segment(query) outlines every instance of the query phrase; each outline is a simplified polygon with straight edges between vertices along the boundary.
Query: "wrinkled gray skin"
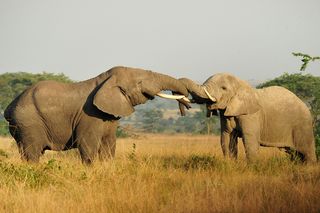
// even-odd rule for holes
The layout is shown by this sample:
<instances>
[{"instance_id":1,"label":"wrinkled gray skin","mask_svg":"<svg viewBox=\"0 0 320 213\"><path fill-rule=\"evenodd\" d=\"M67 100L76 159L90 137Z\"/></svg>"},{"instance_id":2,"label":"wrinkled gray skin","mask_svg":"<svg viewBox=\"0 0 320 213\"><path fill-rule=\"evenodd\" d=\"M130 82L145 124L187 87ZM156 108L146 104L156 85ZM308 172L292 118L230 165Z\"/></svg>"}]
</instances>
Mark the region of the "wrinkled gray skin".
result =
<instances>
[{"instance_id":1,"label":"wrinkled gray skin","mask_svg":"<svg viewBox=\"0 0 320 213\"><path fill-rule=\"evenodd\" d=\"M134 106L145 103L148 99L152 99L156 94L162 90L170 90L187 96L188 93L185 87L177 79L161 74L140 69L121 67L115 67L94 78L81 82L68 84L51 81L43 81L38 83L27 89L10 104L5 111L5 117L10 125L9 129L11 134L16 140L22 158L29 161L37 162L40 156L46 150L67 150L73 148L78 148L83 162L88 164L92 162L97 154L100 159L106 159L114 156L116 145L116 130L119 118L123 116L127 116L134 112Z\"/></svg>"},{"instance_id":2,"label":"wrinkled gray skin","mask_svg":"<svg viewBox=\"0 0 320 213\"><path fill-rule=\"evenodd\" d=\"M288 90L282 87L276 86L260 89L253 88L247 83L229 74L221 73L212 76L205 81L203 85L198 85L186 78L180 80L187 88L196 103L206 103L209 111L208 115L215 114L219 111L221 122L221 145L224 155L236 159L238 150L237 145L239 137L242 137L246 153L247 159L251 161L257 158L259 145L266 146L284 148L288 153L292 149L296 150L303 160L310 162L316 162L315 146L312 123L312 117L308 108L297 96ZM216 101L211 101L203 88L204 86L208 92Z\"/></svg>"}]
</instances>

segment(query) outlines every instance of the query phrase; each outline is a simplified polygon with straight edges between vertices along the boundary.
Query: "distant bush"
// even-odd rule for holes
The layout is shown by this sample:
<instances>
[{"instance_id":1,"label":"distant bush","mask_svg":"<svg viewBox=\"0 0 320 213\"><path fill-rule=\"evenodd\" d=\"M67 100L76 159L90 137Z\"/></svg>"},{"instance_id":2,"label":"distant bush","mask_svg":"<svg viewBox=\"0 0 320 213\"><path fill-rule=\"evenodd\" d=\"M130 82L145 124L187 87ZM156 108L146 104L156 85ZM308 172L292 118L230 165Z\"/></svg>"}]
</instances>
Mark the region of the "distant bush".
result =
<instances>
[{"instance_id":1,"label":"distant bush","mask_svg":"<svg viewBox=\"0 0 320 213\"><path fill-rule=\"evenodd\" d=\"M116 132L116 137L119 138L125 138L129 137L129 133L123 128L124 127L118 126Z\"/></svg>"},{"instance_id":2,"label":"distant bush","mask_svg":"<svg viewBox=\"0 0 320 213\"><path fill-rule=\"evenodd\" d=\"M216 170L223 171L228 168L227 167L227 162L217 158L211 155L198 155L194 154L189 156L184 157L174 156L170 156L161 158L162 164L164 168L167 168L182 169L186 171L193 170Z\"/></svg>"},{"instance_id":3,"label":"distant bush","mask_svg":"<svg viewBox=\"0 0 320 213\"><path fill-rule=\"evenodd\" d=\"M320 135L316 135L315 139L316 147L316 154L319 161L320 159Z\"/></svg>"},{"instance_id":4,"label":"distant bush","mask_svg":"<svg viewBox=\"0 0 320 213\"><path fill-rule=\"evenodd\" d=\"M209 118L206 117L205 107L201 105L200 111L193 113L189 113L185 116L180 116L177 118L168 117L170 118L164 118L165 110L155 109L149 109L137 110L135 114L137 120L129 121L135 126L145 132L160 133L181 133L204 134L219 134L220 130L220 126L218 121L218 117L213 116ZM177 111L178 114L178 108Z\"/></svg>"},{"instance_id":5,"label":"distant bush","mask_svg":"<svg viewBox=\"0 0 320 213\"><path fill-rule=\"evenodd\" d=\"M0 118L0 134L1 136L5 136L9 135L8 126L7 122L2 118L1 120Z\"/></svg>"}]
</instances>

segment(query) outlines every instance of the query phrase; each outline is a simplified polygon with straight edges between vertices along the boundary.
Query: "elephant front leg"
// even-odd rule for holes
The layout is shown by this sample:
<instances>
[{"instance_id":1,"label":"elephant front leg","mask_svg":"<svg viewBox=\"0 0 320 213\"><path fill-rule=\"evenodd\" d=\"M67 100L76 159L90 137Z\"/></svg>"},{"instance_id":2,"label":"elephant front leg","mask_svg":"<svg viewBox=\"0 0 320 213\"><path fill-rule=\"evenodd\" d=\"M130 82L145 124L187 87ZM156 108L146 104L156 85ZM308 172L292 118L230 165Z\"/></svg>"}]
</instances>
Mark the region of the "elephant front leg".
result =
<instances>
[{"instance_id":1,"label":"elephant front leg","mask_svg":"<svg viewBox=\"0 0 320 213\"><path fill-rule=\"evenodd\" d=\"M238 133L237 131L233 131L230 136L229 151L229 157L233 159L237 159L238 151Z\"/></svg>"},{"instance_id":2,"label":"elephant front leg","mask_svg":"<svg viewBox=\"0 0 320 213\"><path fill-rule=\"evenodd\" d=\"M230 149L229 151L230 143L230 137L231 139L230 135L231 137L230 133L226 132L222 132L221 137L221 146L223 154L226 157L230 157Z\"/></svg>"},{"instance_id":3,"label":"elephant front leg","mask_svg":"<svg viewBox=\"0 0 320 213\"><path fill-rule=\"evenodd\" d=\"M230 133L226 132L223 132L221 136L221 146L223 153L225 157L233 159L237 159L238 149L238 135L234 132Z\"/></svg>"},{"instance_id":4,"label":"elephant front leg","mask_svg":"<svg viewBox=\"0 0 320 213\"><path fill-rule=\"evenodd\" d=\"M109 136L103 137L100 148L99 149L99 159L103 161L103 160L107 160L114 157L115 156L116 144L116 137L114 133L114 136Z\"/></svg>"},{"instance_id":5,"label":"elephant front leg","mask_svg":"<svg viewBox=\"0 0 320 213\"><path fill-rule=\"evenodd\" d=\"M259 145L257 136L255 134L251 134L247 133L248 134L244 134L243 139L244 146L245 148L246 156L249 162L254 162L258 157Z\"/></svg>"},{"instance_id":6,"label":"elephant front leg","mask_svg":"<svg viewBox=\"0 0 320 213\"><path fill-rule=\"evenodd\" d=\"M93 162L98 152L99 146L99 145L101 142L102 141L98 138L86 137L84 136L77 140L78 147L82 161L84 164L89 165Z\"/></svg>"},{"instance_id":7,"label":"elephant front leg","mask_svg":"<svg viewBox=\"0 0 320 213\"><path fill-rule=\"evenodd\" d=\"M227 118L223 116L220 117L221 125L221 146L224 156L228 158L233 158L231 159L237 158L237 151L238 153L237 144L237 140L238 134L237 136L236 131L234 128L236 127L236 123L234 118L233 117Z\"/></svg>"},{"instance_id":8,"label":"elephant front leg","mask_svg":"<svg viewBox=\"0 0 320 213\"><path fill-rule=\"evenodd\" d=\"M242 136L245 150L248 161L252 162L256 160L258 156L259 146L260 146L259 142L260 138L260 127L259 118L259 114L258 112L254 114L241 116L240 120L239 118L239 122L242 132Z\"/></svg>"}]
</instances>

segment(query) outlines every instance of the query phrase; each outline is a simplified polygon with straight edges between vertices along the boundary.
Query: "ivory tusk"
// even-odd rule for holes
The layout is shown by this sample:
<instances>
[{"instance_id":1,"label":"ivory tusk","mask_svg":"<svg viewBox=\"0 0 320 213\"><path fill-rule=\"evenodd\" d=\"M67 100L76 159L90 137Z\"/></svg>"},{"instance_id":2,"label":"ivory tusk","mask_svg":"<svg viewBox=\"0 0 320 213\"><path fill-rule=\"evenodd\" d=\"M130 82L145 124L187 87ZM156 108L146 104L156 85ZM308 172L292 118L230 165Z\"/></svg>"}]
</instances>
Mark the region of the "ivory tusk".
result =
<instances>
[{"instance_id":1,"label":"ivory tusk","mask_svg":"<svg viewBox=\"0 0 320 213\"><path fill-rule=\"evenodd\" d=\"M190 100L183 95L172 95L160 93L157 93L156 95L163 98L170 99L179 100L177 99L182 99L187 102L190 103Z\"/></svg>"},{"instance_id":2,"label":"ivory tusk","mask_svg":"<svg viewBox=\"0 0 320 213\"><path fill-rule=\"evenodd\" d=\"M206 94L209 98L211 101L216 102L216 99L210 95L208 91L207 91L205 87L203 87L204 90Z\"/></svg>"}]
</instances>

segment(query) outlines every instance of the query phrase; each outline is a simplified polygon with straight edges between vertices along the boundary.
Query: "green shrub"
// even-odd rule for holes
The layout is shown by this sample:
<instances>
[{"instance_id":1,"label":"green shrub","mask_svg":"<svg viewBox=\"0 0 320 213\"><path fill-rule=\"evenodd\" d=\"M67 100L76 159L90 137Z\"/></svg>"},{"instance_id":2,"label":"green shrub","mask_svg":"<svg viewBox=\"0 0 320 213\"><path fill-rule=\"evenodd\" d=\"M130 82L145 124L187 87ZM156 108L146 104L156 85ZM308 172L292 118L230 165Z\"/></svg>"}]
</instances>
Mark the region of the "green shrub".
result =
<instances>
[{"instance_id":1,"label":"green shrub","mask_svg":"<svg viewBox=\"0 0 320 213\"><path fill-rule=\"evenodd\" d=\"M6 121L4 120L0 120L0 135L3 136L8 136L9 134L8 125Z\"/></svg>"},{"instance_id":2,"label":"green shrub","mask_svg":"<svg viewBox=\"0 0 320 213\"><path fill-rule=\"evenodd\" d=\"M23 184L27 187L34 188L38 189L49 185L56 184L60 184L55 177L57 173L61 171L61 166L56 160L52 159L47 162L48 163L36 165L30 164L24 164L14 165L16 164L0 161L0 185L5 185L10 187L14 187L18 184Z\"/></svg>"},{"instance_id":3,"label":"green shrub","mask_svg":"<svg viewBox=\"0 0 320 213\"><path fill-rule=\"evenodd\" d=\"M119 138L125 138L129 137L129 133L123 128L120 126L118 126L116 132L116 137Z\"/></svg>"},{"instance_id":4,"label":"green shrub","mask_svg":"<svg viewBox=\"0 0 320 213\"><path fill-rule=\"evenodd\" d=\"M169 168L182 169L186 171L195 170L214 170L225 171L228 167L227 162L222 160L220 160L213 156L209 155L198 155L194 154L186 157L172 156L162 158L162 164L164 168Z\"/></svg>"}]
</instances>

